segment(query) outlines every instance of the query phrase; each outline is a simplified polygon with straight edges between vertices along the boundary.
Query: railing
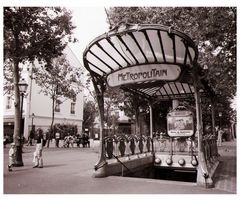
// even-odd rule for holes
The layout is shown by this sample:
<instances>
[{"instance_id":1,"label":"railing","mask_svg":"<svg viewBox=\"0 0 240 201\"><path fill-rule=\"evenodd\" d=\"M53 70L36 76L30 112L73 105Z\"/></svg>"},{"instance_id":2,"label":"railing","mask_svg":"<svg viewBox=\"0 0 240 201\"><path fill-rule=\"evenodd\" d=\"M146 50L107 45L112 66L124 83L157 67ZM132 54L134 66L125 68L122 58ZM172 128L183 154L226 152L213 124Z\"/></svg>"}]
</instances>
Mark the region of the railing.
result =
<instances>
[{"instance_id":1,"label":"railing","mask_svg":"<svg viewBox=\"0 0 240 201\"><path fill-rule=\"evenodd\" d=\"M219 156L217 146L217 141L216 137L212 134L207 134L209 135L204 135L203 138L203 152L207 161L207 163L212 162Z\"/></svg>"},{"instance_id":2,"label":"railing","mask_svg":"<svg viewBox=\"0 0 240 201\"><path fill-rule=\"evenodd\" d=\"M106 159L111 159L117 157L119 158L128 156L137 155L137 156L144 153L153 152L162 152L169 153L172 155L178 154L187 155L191 155L198 156L198 142L197 138L188 137L179 137L171 138L167 136L162 137L158 136L153 138L152 140L150 136L141 135L143 136L131 135L118 135L120 136L114 135L116 136L111 136L105 137L103 141L106 155ZM212 162L218 155L217 145L215 136L211 134L212 135L203 135L203 151L205 158L208 162Z\"/></svg>"},{"instance_id":3,"label":"railing","mask_svg":"<svg viewBox=\"0 0 240 201\"><path fill-rule=\"evenodd\" d=\"M111 159L116 156L117 157L122 157L126 156L137 155L145 153L152 152L152 140L149 136L141 135L143 136L131 135L120 135L118 136L114 135L116 136L105 137L103 141L107 159Z\"/></svg>"},{"instance_id":4,"label":"railing","mask_svg":"<svg viewBox=\"0 0 240 201\"><path fill-rule=\"evenodd\" d=\"M171 138L166 136L162 137L156 137L153 139L154 151L155 152L164 152L174 154L198 155L198 143L197 138L182 138L184 137L178 138ZM203 153L207 162L211 162L216 159L219 155L218 156L217 142L216 137L212 134L205 134L203 137L203 142L202 140L203 148Z\"/></svg>"},{"instance_id":5,"label":"railing","mask_svg":"<svg viewBox=\"0 0 240 201\"><path fill-rule=\"evenodd\" d=\"M197 140L193 138L179 137L171 138L167 136L156 136L158 137L154 137L153 141L154 147L154 151L157 152L167 152L173 154L179 153L180 152L182 154L192 154L196 155L197 153L197 149L198 143L197 145Z\"/></svg>"}]
</instances>

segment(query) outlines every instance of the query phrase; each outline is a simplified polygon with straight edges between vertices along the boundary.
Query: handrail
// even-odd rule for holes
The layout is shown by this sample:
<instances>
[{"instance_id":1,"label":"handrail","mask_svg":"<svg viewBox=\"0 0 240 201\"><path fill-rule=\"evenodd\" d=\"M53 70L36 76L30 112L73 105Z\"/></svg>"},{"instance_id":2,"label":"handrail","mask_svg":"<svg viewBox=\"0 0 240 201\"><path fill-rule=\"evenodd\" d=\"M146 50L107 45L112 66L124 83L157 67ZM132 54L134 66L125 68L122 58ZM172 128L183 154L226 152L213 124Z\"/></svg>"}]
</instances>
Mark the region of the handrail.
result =
<instances>
[{"instance_id":1,"label":"handrail","mask_svg":"<svg viewBox=\"0 0 240 201\"><path fill-rule=\"evenodd\" d=\"M115 157L113 158L116 158L118 162L122 164L130 173L134 173L121 161L120 161L118 157L113 154L111 154Z\"/></svg>"}]
</instances>

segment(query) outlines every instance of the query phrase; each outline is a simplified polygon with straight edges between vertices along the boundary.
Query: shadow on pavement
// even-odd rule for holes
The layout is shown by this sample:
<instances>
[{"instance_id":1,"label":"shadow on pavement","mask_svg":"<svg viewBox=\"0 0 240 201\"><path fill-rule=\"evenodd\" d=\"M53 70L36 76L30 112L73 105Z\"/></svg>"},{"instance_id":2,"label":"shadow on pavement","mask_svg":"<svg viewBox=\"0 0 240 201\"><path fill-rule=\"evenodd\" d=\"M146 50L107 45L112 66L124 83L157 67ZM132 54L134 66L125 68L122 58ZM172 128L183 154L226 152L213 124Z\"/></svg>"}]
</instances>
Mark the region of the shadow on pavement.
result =
<instances>
[{"instance_id":1,"label":"shadow on pavement","mask_svg":"<svg viewBox=\"0 0 240 201\"><path fill-rule=\"evenodd\" d=\"M43 168L48 168L57 167L66 166L66 164L58 164L56 165L44 165Z\"/></svg>"}]
</instances>

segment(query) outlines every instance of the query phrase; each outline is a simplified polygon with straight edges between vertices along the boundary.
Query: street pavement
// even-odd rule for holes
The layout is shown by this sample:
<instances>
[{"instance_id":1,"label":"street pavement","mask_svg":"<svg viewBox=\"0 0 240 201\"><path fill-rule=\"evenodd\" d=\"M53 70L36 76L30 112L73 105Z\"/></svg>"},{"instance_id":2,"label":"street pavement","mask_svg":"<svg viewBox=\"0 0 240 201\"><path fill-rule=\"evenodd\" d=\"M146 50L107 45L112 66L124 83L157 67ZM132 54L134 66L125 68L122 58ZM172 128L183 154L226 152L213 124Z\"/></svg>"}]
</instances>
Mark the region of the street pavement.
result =
<instances>
[{"instance_id":1,"label":"street pavement","mask_svg":"<svg viewBox=\"0 0 240 201\"><path fill-rule=\"evenodd\" d=\"M44 148L43 154L44 164L44 168L32 168L33 164L32 160L35 147L33 146L24 146L23 151L24 151L23 156L24 167L14 167L12 172L8 172L7 168L8 156L8 146L3 150L4 158L3 193L6 194L86 194L90 195L97 194L236 194L236 141L227 142L223 142L223 146L219 148L220 158L220 164L214 177L215 187L210 189L207 189L196 185L195 183L148 179L112 176L104 178L92 178L94 164L97 162L99 153L99 141L91 141L91 148L76 147L70 148L55 148L53 144L48 148Z\"/></svg>"},{"instance_id":2,"label":"street pavement","mask_svg":"<svg viewBox=\"0 0 240 201\"><path fill-rule=\"evenodd\" d=\"M237 187L236 183L237 181L236 175L237 175L236 171L237 167L237 160L236 156L237 152L236 145L236 141L230 141L228 142L223 142L223 145L220 147L218 147L218 151L220 155L219 159L220 163L216 172L216 173L213 178L215 182L214 184L216 189L218 189L233 193L237 192L236 186Z\"/></svg>"}]
</instances>

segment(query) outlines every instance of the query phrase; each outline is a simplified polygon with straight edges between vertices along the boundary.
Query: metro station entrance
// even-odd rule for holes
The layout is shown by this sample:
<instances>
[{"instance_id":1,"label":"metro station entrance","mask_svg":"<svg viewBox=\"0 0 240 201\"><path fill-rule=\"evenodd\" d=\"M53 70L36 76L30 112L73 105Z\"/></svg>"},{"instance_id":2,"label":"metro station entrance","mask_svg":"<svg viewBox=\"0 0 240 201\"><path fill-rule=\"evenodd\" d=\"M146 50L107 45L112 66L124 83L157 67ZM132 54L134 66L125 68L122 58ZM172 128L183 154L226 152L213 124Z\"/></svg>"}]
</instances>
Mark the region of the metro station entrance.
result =
<instances>
[{"instance_id":1,"label":"metro station entrance","mask_svg":"<svg viewBox=\"0 0 240 201\"><path fill-rule=\"evenodd\" d=\"M140 168L146 167L152 165L156 168L161 168L179 170L193 170L197 172L197 176L196 180L197 184L207 187L213 187L212 176L218 164L218 153L216 143L216 134L214 129L209 132L205 132L203 125L201 102L204 99L208 99L212 106L211 124L210 127L215 128L214 113L214 94L204 77L197 62L198 54L198 50L192 39L183 33L172 28L153 24L146 25L134 24L123 24L94 39L85 50L83 57L84 65L89 72L91 76L97 98L100 117L100 140L101 146L99 160L95 166L94 177L102 177L130 172L135 172ZM135 135L127 135L105 136L104 129L104 95L106 87L115 88L120 88L124 91L135 94L147 100L149 106L150 124L150 134L138 133ZM163 103L167 101L172 101L172 109L168 113L166 117L166 135L160 135L153 134L153 115L154 105ZM183 105L183 100L194 101L193 107L185 103Z\"/></svg>"}]
</instances>

